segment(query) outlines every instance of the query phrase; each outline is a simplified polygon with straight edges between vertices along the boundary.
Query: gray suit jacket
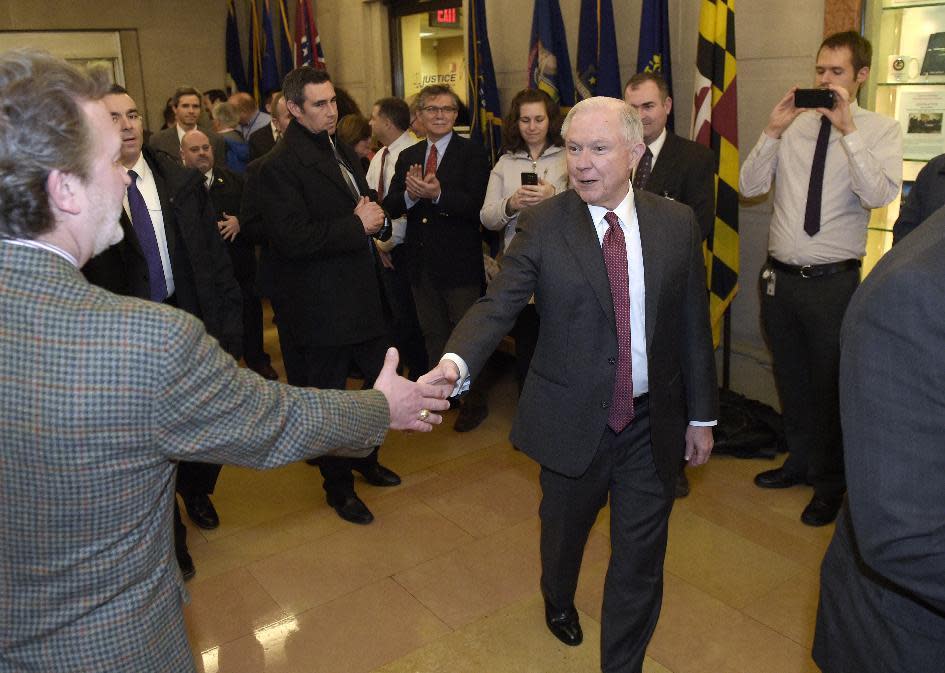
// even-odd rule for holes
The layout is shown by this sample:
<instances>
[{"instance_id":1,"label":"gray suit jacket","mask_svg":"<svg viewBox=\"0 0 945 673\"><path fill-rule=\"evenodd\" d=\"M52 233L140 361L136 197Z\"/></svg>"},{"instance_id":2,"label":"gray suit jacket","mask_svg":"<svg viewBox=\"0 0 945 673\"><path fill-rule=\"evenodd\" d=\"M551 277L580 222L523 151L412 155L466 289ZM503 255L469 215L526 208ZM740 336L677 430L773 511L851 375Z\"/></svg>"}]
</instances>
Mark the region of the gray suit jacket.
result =
<instances>
[{"instance_id":1,"label":"gray suit jacket","mask_svg":"<svg viewBox=\"0 0 945 673\"><path fill-rule=\"evenodd\" d=\"M945 663L945 363L945 208L941 208L884 256L856 292L848 307L843 324L840 390L848 500L823 563L814 657L825 673L941 672Z\"/></svg>"},{"instance_id":2,"label":"gray suit jacket","mask_svg":"<svg viewBox=\"0 0 945 673\"><path fill-rule=\"evenodd\" d=\"M193 316L161 304L115 295L89 284L78 270L54 253L0 242L0 430L2 441L0 489L0 671L91 672L192 672L193 664L183 625L181 605L185 595L172 548L171 527L176 461L225 462L263 469L351 446L362 454L382 442L388 421L388 407L381 392L318 391L273 384L236 365Z\"/></svg>"},{"instance_id":3,"label":"gray suit jacket","mask_svg":"<svg viewBox=\"0 0 945 673\"><path fill-rule=\"evenodd\" d=\"M502 272L490 283L487 294L468 311L447 343L446 351L461 355L473 373L478 372L533 293L541 322L537 345L523 389L511 435L513 443L544 466L569 476L581 475L590 465L606 426L614 382L617 344L613 303L603 255L587 206L571 189L521 213L518 232L504 255ZM717 419L717 388L708 313L701 236L691 209L644 192L634 191L644 260L647 351L650 401L651 440L657 471L668 486L676 478L684 452L684 437L689 420Z\"/></svg>"},{"instance_id":4,"label":"gray suit jacket","mask_svg":"<svg viewBox=\"0 0 945 673\"><path fill-rule=\"evenodd\" d=\"M180 141L177 134L176 125L156 132L151 135L148 144L153 149L170 155L180 161ZM227 168L226 160L227 156L226 144L223 137L211 131L200 129L209 137L214 154L214 168Z\"/></svg>"}]
</instances>

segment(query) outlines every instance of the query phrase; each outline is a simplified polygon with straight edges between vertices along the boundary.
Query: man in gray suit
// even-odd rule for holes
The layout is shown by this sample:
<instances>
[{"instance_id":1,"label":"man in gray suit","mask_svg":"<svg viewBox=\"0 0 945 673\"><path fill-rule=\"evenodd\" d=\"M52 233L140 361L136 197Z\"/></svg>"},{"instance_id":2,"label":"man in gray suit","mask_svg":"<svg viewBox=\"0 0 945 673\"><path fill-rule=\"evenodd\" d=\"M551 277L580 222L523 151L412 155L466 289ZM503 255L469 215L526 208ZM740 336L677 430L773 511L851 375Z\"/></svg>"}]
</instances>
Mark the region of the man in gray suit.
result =
<instances>
[{"instance_id":1,"label":"man in gray suit","mask_svg":"<svg viewBox=\"0 0 945 673\"><path fill-rule=\"evenodd\" d=\"M392 348L374 390L353 392L294 388L267 381L234 363L196 318L171 306L116 295L86 282L78 267L123 237L118 217L129 178L120 162L122 141L102 98L108 86L43 53L13 52L0 56L0 316L0 434L2 438L0 490L0 670L53 673L194 671L180 607L186 598L169 533L174 495L175 460L200 460L269 468L332 451L361 456L383 441L387 427L424 431L438 422L450 387L415 384L395 376L396 352Z\"/></svg>"},{"instance_id":2,"label":"man in gray suit","mask_svg":"<svg viewBox=\"0 0 945 673\"><path fill-rule=\"evenodd\" d=\"M175 92L172 99L172 105L175 115L176 123L151 135L148 143L151 148L165 153L180 161L180 152L181 140L186 132L196 129L201 110L201 94L197 89L190 87L179 87ZM226 168L226 145L223 137L206 129L206 134L210 140L214 152L216 168Z\"/></svg>"},{"instance_id":3,"label":"man in gray suit","mask_svg":"<svg viewBox=\"0 0 945 673\"><path fill-rule=\"evenodd\" d=\"M815 660L825 673L941 672L945 663L945 434L945 293L945 210L943 206L885 255L855 293L844 316L840 370L840 398L848 500L837 522L835 533L822 565L820 599L813 653Z\"/></svg>"},{"instance_id":4,"label":"man in gray suit","mask_svg":"<svg viewBox=\"0 0 945 673\"><path fill-rule=\"evenodd\" d=\"M717 409L717 389L708 314L700 231L691 208L629 187L632 171L645 150L639 115L623 101L603 97L584 100L571 109L563 125L571 189L521 213L518 232L504 257L502 270L453 331L440 364L419 380L454 382L459 393L479 371L533 293L541 324L537 345L521 395L511 435L512 443L541 464L541 555L546 624L555 636L568 645L579 645L583 636L573 602L585 543L600 508L610 499L612 555L604 591L601 646L601 669L608 673L641 672L645 650L657 621L661 603L663 562L676 479L685 456L690 465L701 465L709 458Z\"/></svg>"}]
</instances>

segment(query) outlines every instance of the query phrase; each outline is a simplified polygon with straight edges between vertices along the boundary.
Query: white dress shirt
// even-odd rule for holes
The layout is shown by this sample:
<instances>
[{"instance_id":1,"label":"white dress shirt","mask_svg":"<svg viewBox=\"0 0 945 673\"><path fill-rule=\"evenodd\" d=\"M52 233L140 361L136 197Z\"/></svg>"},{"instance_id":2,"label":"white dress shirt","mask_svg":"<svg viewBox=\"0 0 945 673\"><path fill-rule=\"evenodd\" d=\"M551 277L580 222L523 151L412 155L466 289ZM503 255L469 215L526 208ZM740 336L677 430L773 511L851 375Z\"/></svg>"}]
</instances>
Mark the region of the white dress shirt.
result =
<instances>
[{"instance_id":1,"label":"white dress shirt","mask_svg":"<svg viewBox=\"0 0 945 673\"><path fill-rule=\"evenodd\" d=\"M162 209L153 174L142 153L132 169L138 175L136 184L147 206L155 233L164 273L168 296L174 294L175 288L169 255ZM123 201L124 211L131 222L131 214L126 191Z\"/></svg>"},{"instance_id":2,"label":"white dress shirt","mask_svg":"<svg viewBox=\"0 0 945 673\"><path fill-rule=\"evenodd\" d=\"M655 166L661 150L665 143L668 131L667 133L665 126L659 136L651 143L646 147L650 150L651 156L651 173ZM633 175L635 176L638 165L634 167Z\"/></svg>"},{"instance_id":3,"label":"white dress shirt","mask_svg":"<svg viewBox=\"0 0 945 673\"><path fill-rule=\"evenodd\" d=\"M401 152L408 147L417 143L408 130L401 135L387 147L388 153L383 165L383 177L381 173L381 164L383 157L384 149L379 150L371 160L366 176L369 188L376 189L380 181L383 180L385 196L389 191L397 161ZM406 215L392 221L392 236L386 241L374 240L377 247L383 251L388 252L398 245L404 242L406 229Z\"/></svg>"},{"instance_id":4,"label":"white dress shirt","mask_svg":"<svg viewBox=\"0 0 945 673\"><path fill-rule=\"evenodd\" d=\"M819 264L862 258L866 250L867 227L871 209L881 207L891 202L899 193L902 180L902 132L898 121L863 109L854 103L850 104L856 131L844 136L836 127L832 127L827 151L823 186L820 230L813 238L804 231L805 212L814 152L821 124L821 115L814 111L807 111L798 116L777 140L763 133L740 170L739 189L742 196L751 197L767 194L776 178L773 215L770 226L768 249L770 255L781 262L796 265Z\"/></svg>"}]
</instances>

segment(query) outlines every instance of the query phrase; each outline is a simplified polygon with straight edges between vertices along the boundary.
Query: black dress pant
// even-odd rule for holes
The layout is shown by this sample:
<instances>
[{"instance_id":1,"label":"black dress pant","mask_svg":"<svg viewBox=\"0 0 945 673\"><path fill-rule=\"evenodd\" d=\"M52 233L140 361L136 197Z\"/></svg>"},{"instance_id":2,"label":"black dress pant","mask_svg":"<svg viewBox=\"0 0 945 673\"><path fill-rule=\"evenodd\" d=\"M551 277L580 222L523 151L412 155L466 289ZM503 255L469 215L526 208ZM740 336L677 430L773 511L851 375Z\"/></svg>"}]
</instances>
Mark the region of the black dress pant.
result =
<instances>
[{"instance_id":1,"label":"black dress pant","mask_svg":"<svg viewBox=\"0 0 945 673\"><path fill-rule=\"evenodd\" d=\"M847 305L859 282L859 269L853 269L819 277L807 278L775 270L774 296L767 293L767 279L761 279L761 317L773 361L775 380L781 402L786 442L790 453L784 465L786 471L808 479L814 486L816 494L822 497L840 496L845 490L842 441L839 410L840 330Z\"/></svg>"},{"instance_id":2,"label":"black dress pant","mask_svg":"<svg viewBox=\"0 0 945 673\"><path fill-rule=\"evenodd\" d=\"M601 666L604 673L641 673L645 652L660 614L663 585L663 566L667 541L668 521L673 502L672 489L657 474L651 446L648 401L640 401L633 424L617 434L607 427L594 459L583 476L572 478L541 467L542 502L540 506L541 534L542 591L546 601L558 610L566 610L573 604L585 544L600 509L610 500L611 556L604 587L601 634Z\"/></svg>"},{"instance_id":3,"label":"black dress pant","mask_svg":"<svg viewBox=\"0 0 945 673\"><path fill-rule=\"evenodd\" d=\"M378 272L384 306L393 344L399 351L400 363L409 379L414 381L429 370L428 357L414 302L407 271L406 251L402 245L394 248L390 254L394 269L382 268Z\"/></svg>"},{"instance_id":4,"label":"black dress pant","mask_svg":"<svg viewBox=\"0 0 945 673\"><path fill-rule=\"evenodd\" d=\"M414 282L411 286L420 326L422 331L431 368L439 362L450 334L468 310L482 294L482 285L446 286L423 271L418 282ZM464 403L472 407L486 406L486 396L481 376L472 381Z\"/></svg>"},{"instance_id":5,"label":"black dress pant","mask_svg":"<svg viewBox=\"0 0 945 673\"><path fill-rule=\"evenodd\" d=\"M381 371L388 346L387 337L376 337L359 343L339 346L313 347L300 348L292 343L285 330L279 329L279 337L289 385L313 387L324 389L345 389L348 375L353 363L364 375L364 388L370 388ZM323 478L323 486L330 500L355 495L352 470L367 470L377 463L378 446L367 457L353 458L334 456L322 456L317 459Z\"/></svg>"},{"instance_id":6,"label":"black dress pant","mask_svg":"<svg viewBox=\"0 0 945 673\"><path fill-rule=\"evenodd\" d=\"M261 300L256 288L257 263L254 246L242 241L238 238L227 245L235 276L241 291L242 298L243 346L243 357L247 365L253 369L270 364L270 358L264 349L263 338L263 316Z\"/></svg>"}]
</instances>

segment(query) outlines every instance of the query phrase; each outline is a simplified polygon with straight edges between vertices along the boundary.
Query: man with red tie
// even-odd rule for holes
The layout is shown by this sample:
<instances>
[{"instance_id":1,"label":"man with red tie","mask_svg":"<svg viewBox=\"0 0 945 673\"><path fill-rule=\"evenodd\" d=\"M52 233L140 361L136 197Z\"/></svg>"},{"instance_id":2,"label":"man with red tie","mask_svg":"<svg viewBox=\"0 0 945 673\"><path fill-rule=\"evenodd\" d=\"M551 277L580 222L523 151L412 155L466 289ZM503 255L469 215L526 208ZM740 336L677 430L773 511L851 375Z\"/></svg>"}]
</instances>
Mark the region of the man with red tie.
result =
<instances>
[{"instance_id":1,"label":"man with red tie","mask_svg":"<svg viewBox=\"0 0 945 673\"><path fill-rule=\"evenodd\" d=\"M448 86L430 85L421 90L418 96L418 108L427 132L426 139L402 151L398 159L390 189L383 202L385 210L394 218L407 215L406 244L408 271L419 320L431 362L438 361L450 333L470 306L479 298L484 284L484 271L478 214L485 197L490 167L484 150L453 131L459 109L459 99ZM474 388L466 398L454 429L467 432L479 425L488 413L485 396Z\"/></svg>"},{"instance_id":2,"label":"man with red tie","mask_svg":"<svg viewBox=\"0 0 945 673\"><path fill-rule=\"evenodd\" d=\"M563 126L571 189L521 213L518 232L504 255L502 270L452 333L440 364L420 380L455 382L454 393L467 387L533 294L541 322L537 345L521 395L511 434L512 443L541 464L541 583L547 628L566 645L579 645L583 638L574 599L584 547L600 508L610 500L611 558L604 590L600 663L604 673L639 673L661 607L663 562L676 479L684 458L694 467L708 460L718 408L716 378L707 306L700 230L691 208L630 187L631 173L645 150L639 116L626 102L598 96L580 102L569 113Z\"/></svg>"},{"instance_id":3,"label":"man with red tie","mask_svg":"<svg viewBox=\"0 0 945 673\"><path fill-rule=\"evenodd\" d=\"M401 362L409 372L409 377L414 380L429 368L428 359L419 325L407 271L407 255L404 243L406 231L406 216L392 221L392 236L386 241L374 239L382 266L380 274L382 289L389 320L393 342L401 355ZM376 190L380 202L389 191L396 164L402 151L416 143L415 139L410 132L410 108L404 100L394 97L387 97L379 100L374 104L370 121L374 136L383 146L372 158L367 173L367 180L369 187Z\"/></svg>"}]
</instances>

